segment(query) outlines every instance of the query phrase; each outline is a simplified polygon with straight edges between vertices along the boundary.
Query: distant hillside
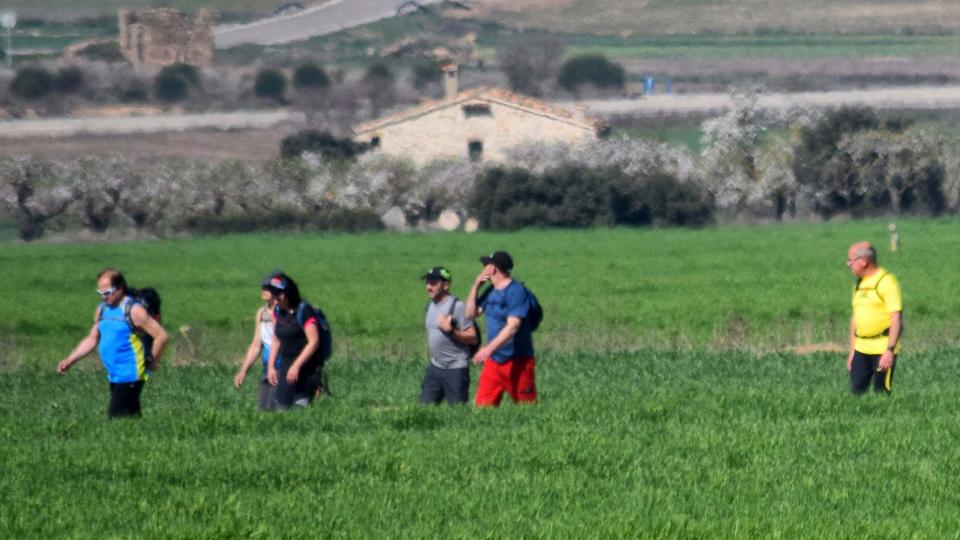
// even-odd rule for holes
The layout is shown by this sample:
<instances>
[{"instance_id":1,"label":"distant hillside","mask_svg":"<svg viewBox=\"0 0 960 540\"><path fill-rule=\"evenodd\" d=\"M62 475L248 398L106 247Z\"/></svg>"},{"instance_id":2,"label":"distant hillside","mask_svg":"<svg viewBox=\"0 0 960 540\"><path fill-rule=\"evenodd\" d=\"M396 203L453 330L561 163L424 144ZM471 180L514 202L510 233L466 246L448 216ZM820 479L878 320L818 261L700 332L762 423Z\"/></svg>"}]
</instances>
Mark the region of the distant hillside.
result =
<instances>
[{"instance_id":1,"label":"distant hillside","mask_svg":"<svg viewBox=\"0 0 960 540\"><path fill-rule=\"evenodd\" d=\"M575 32L630 34L753 33L775 32L904 33L936 33L960 31L960 0L793 0L473 0L466 2L473 7L475 17L490 17L506 24Z\"/></svg>"}]
</instances>

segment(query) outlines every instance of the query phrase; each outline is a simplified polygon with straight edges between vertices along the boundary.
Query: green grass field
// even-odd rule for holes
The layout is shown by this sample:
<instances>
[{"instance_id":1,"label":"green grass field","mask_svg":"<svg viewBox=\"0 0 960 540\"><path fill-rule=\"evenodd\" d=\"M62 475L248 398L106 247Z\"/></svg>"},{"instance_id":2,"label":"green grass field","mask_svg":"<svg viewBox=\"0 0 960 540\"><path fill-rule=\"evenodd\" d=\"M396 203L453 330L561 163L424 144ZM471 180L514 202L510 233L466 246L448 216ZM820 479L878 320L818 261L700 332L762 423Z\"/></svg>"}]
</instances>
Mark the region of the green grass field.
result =
<instances>
[{"instance_id":1,"label":"green grass field","mask_svg":"<svg viewBox=\"0 0 960 540\"><path fill-rule=\"evenodd\" d=\"M670 230L527 231L509 234L255 235L129 243L0 245L0 445L0 529L6 537L506 537L941 537L956 534L960 426L952 419L957 387L947 374L958 368L956 318L960 220L898 220L904 249L894 255L881 248L881 262L903 282L907 332L891 398L849 397L842 353L792 354L791 346L845 339L851 278L844 264L847 245L862 238L886 246L885 221ZM514 255L517 276L537 292L547 314L537 338L540 405L489 410L414 406L425 361L421 322L425 298L418 275L436 263L450 265L456 291L463 294L482 254L502 247ZM326 308L334 329L337 351L329 367L334 395L305 411L273 416L254 412L254 379L236 393L230 379L249 336L260 276L278 265L299 279L306 296ZM165 321L176 336L165 365L144 391L145 418L138 422L108 422L105 417L107 390L97 359L88 357L64 378L54 374L54 365L86 331L96 302L93 278L107 264L121 267L133 284L158 286L165 300Z\"/></svg>"},{"instance_id":2,"label":"green grass field","mask_svg":"<svg viewBox=\"0 0 960 540\"><path fill-rule=\"evenodd\" d=\"M239 356L247 339L249 321L258 303L258 279L270 269L281 266L302 282L304 295L328 310L337 334L338 356L350 358L383 357L402 360L419 357L423 348L419 319L426 299L417 277L434 264L446 264L454 271L454 291L464 294L478 267L477 256L501 247L513 252L517 261L516 276L539 292L550 313L541 335L549 352L730 347L761 351L825 341L844 342L851 278L844 264L846 246L863 237L885 246L886 222L869 221L852 223L711 228L700 230L655 230L531 231L512 234L364 235L260 235L137 243L6 245L0 248L0 297L15 298L27 291L43 291L45 309L23 310L14 301L0 304L0 333L16 341L11 362L28 365L47 364L60 357L89 325L96 302L93 277L103 266L114 265L124 269L133 285L158 287L165 299L165 321L173 330L189 325L188 337L175 345L173 361L219 364ZM881 260L902 277L910 307L910 336L927 349L949 344L959 335L951 315L960 311L960 298L942 297L960 277L935 273L931 259L952 266L960 256L960 222L953 220L907 220L899 224L905 250Z\"/></svg>"}]
</instances>

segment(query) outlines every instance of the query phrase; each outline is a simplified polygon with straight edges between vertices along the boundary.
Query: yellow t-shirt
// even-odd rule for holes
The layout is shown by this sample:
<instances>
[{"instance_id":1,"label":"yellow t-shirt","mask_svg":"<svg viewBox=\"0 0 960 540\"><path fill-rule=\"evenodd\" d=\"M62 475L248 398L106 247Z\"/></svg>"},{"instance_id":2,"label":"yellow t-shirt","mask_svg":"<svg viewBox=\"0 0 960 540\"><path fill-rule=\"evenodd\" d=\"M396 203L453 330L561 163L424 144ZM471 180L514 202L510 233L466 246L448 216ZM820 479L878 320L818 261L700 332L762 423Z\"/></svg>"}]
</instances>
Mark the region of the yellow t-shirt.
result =
<instances>
[{"instance_id":1,"label":"yellow t-shirt","mask_svg":"<svg viewBox=\"0 0 960 540\"><path fill-rule=\"evenodd\" d=\"M888 332L891 325L891 314L902 311L902 301L900 284L894 275L879 267L875 273L860 280L854 290L852 299L853 317L855 325L855 350L865 354L882 354L888 346ZM895 353L900 351L899 341Z\"/></svg>"}]
</instances>

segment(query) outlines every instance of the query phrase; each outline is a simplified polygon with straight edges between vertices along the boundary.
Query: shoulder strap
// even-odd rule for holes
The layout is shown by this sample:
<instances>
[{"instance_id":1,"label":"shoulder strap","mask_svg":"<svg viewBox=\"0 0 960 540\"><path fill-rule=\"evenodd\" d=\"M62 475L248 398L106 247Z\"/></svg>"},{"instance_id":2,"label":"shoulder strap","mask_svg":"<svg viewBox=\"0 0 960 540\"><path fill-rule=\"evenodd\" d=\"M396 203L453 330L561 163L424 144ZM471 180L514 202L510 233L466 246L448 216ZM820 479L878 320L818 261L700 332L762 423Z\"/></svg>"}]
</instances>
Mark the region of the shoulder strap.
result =
<instances>
[{"instance_id":1,"label":"shoulder strap","mask_svg":"<svg viewBox=\"0 0 960 540\"><path fill-rule=\"evenodd\" d=\"M462 301L457 297L452 295L451 296L452 300L451 305L448 312L448 315L452 317L454 314L457 303Z\"/></svg>"},{"instance_id":2,"label":"shoulder strap","mask_svg":"<svg viewBox=\"0 0 960 540\"><path fill-rule=\"evenodd\" d=\"M879 288L881 281L890 273L888 272L884 272L878 279L874 286L874 290L875 289L878 296L881 300L885 302L883 296L880 292Z\"/></svg>"},{"instance_id":3,"label":"shoulder strap","mask_svg":"<svg viewBox=\"0 0 960 540\"><path fill-rule=\"evenodd\" d=\"M296 319L300 327L304 329L305 319L305 312L309 305L303 300L298 306L296 310Z\"/></svg>"},{"instance_id":4,"label":"shoulder strap","mask_svg":"<svg viewBox=\"0 0 960 540\"><path fill-rule=\"evenodd\" d=\"M124 301L124 318L131 329L131 330L135 330L136 326L133 321L131 313L134 305L139 304L139 302L133 298L128 296Z\"/></svg>"}]
</instances>

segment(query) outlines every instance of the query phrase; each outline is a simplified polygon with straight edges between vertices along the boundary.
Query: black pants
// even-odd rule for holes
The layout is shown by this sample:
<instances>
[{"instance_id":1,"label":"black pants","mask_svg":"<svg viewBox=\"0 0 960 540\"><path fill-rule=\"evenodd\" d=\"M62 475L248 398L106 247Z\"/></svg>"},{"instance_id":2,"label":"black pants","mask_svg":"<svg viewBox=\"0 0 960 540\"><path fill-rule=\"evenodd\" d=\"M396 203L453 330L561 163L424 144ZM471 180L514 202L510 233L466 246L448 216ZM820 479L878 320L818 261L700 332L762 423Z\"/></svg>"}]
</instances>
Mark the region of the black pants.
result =
<instances>
[{"instance_id":1,"label":"black pants","mask_svg":"<svg viewBox=\"0 0 960 540\"><path fill-rule=\"evenodd\" d=\"M424 404L438 404L444 399L450 405L468 402L469 378L469 368L442 369L430 363L427 368L422 385L420 402Z\"/></svg>"},{"instance_id":2,"label":"black pants","mask_svg":"<svg viewBox=\"0 0 960 540\"><path fill-rule=\"evenodd\" d=\"M312 402L319 384L319 362L312 360L305 363L299 371L297 382L291 385L287 382L286 376L290 366L283 362L278 373L278 383L276 389L276 405L279 410L287 409L295 405L305 407Z\"/></svg>"},{"instance_id":3,"label":"black pants","mask_svg":"<svg viewBox=\"0 0 960 540\"><path fill-rule=\"evenodd\" d=\"M870 355L855 351L850 373L851 391L855 394L861 394L867 391L872 381L874 392L890 393L892 389L893 375L896 359L890 369L877 371L881 355Z\"/></svg>"},{"instance_id":4,"label":"black pants","mask_svg":"<svg viewBox=\"0 0 960 540\"><path fill-rule=\"evenodd\" d=\"M131 383L110 383L110 402L108 408L108 417L113 418L130 416L137 417L141 417L141 410L140 397L143 387L143 380Z\"/></svg>"}]
</instances>

